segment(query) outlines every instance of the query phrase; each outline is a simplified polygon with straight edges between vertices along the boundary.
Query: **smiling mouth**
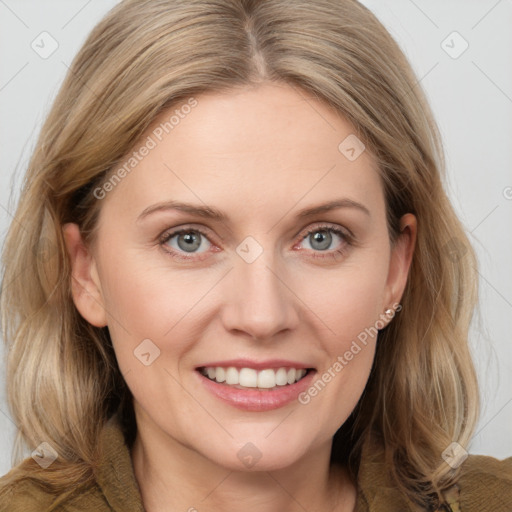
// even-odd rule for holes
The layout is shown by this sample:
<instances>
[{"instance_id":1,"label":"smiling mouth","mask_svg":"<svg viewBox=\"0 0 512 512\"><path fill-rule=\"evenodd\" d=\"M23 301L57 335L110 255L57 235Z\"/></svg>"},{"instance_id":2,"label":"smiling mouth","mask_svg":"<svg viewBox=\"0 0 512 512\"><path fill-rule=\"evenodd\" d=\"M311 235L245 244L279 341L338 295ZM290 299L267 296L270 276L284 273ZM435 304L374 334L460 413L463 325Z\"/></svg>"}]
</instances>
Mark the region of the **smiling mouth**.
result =
<instances>
[{"instance_id":1,"label":"smiling mouth","mask_svg":"<svg viewBox=\"0 0 512 512\"><path fill-rule=\"evenodd\" d=\"M261 370L256 370L252 368L238 368L232 367L200 367L196 369L209 380L237 389L257 389L261 391L267 391L282 388L293 385L301 380L308 374L314 371L314 368L287 368L283 367L274 369L270 368Z\"/></svg>"}]
</instances>

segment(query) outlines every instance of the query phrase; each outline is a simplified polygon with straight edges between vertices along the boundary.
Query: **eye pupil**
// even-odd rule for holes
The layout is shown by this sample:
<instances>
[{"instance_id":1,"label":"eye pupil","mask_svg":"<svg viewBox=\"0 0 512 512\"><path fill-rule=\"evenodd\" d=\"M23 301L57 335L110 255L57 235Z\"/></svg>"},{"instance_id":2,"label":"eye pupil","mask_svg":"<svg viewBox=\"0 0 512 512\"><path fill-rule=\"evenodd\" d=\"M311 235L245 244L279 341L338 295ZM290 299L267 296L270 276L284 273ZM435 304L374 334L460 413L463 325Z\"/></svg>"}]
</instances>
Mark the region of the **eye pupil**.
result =
<instances>
[{"instance_id":1,"label":"eye pupil","mask_svg":"<svg viewBox=\"0 0 512 512\"><path fill-rule=\"evenodd\" d=\"M186 232L188 233L183 233L178 236L178 245L183 251L191 252L195 250L201 246L200 237L194 232ZM184 244L181 242L184 241Z\"/></svg>"},{"instance_id":2,"label":"eye pupil","mask_svg":"<svg viewBox=\"0 0 512 512\"><path fill-rule=\"evenodd\" d=\"M317 242L321 245L314 247L312 243L312 245L315 249L320 250L326 250L330 245L332 240L332 236L328 230L317 230L313 235L313 240L316 244Z\"/></svg>"}]
</instances>

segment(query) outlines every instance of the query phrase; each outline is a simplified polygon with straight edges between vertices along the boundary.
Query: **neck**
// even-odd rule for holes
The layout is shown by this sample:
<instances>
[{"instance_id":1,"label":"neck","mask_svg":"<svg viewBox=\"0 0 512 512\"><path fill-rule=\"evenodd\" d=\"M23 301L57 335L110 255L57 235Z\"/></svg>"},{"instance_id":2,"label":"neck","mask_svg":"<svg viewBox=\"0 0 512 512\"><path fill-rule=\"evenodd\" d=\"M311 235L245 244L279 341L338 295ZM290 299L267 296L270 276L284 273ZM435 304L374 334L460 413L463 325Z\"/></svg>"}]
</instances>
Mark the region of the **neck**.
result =
<instances>
[{"instance_id":1,"label":"neck","mask_svg":"<svg viewBox=\"0 0 512 512\"><path fill-rule=\"evenodd\" d=\"M355 505L356 493L354 485L343 466L329 466L331 443L326 443L324 447L297 461L290 467L273 470L234 471L221 466L174 439L150 422L140 421L137 435L131 454L135 473L146 512L165 512L177 510L200 512L204 510L229 512L242 510L249 512L265 510L271 512L303 512L307 510L325 510L340 512L353 512Z\"/></svg>"}]
</instances>

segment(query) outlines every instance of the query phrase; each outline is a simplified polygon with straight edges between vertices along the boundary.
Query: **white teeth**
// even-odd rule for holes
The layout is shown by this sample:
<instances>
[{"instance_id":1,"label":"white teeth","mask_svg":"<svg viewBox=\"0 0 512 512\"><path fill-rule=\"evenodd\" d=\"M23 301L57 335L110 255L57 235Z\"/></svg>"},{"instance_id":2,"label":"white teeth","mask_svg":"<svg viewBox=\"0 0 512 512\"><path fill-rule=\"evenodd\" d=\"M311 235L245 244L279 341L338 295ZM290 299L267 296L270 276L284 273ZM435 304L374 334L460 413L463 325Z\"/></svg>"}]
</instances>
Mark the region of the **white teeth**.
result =
<instances>
[{"instance_id":1,"label":"white teeth","mask_svg":"<svg viewBox=\"0 0 512 512\"><path fill-rule=\"evenodd\" d=\"M275 387L276 383L276 374L274 370L270 369L260 371L257 375L257 388L271 388ZM242 385L246 385L244 384L241 382Z\"/></svg>"},{"instance_id":2,"label":"white teeth","mask_svg":"<svg viewBox=\"0 0 512 512\"><path fill-rule=\"evenodd\" d=\"M293 384L303 378L307 371L306 369L284 368L279 368L278 370L270 369L265 369L260 371L250 368L242 368L238 369L234 367L222 368L224 367L208 367L202 368L201 373L211 379L220 383L224 382L229 385L239 385L244 387L268 389L289 384Z\"/></svg>"},{"instance_id":3,"label":"white teeth","mask_svg":"<svg viewBox=\"0 0 512 512\"><path fill-rule=\"evenodd\" d=\"M226 379L226 373L224 368L220 367L219 367L215 369L215 373L214 377L217 382L221 383L225 381Z\"/></svg>"},{"instance_id":4,"label":"white teeth","mask_svg":"<svg viewBox=\"0 0 512 512\"><path fill-rule=\"evenodd\" d=\"M239 373L236 368L232 367L230 367L226 369L225 374L225 378L226 384L229 384L234 385L239 384ZM216 375L215 374L211 380L216 379ZM215 372L216 374L216 370L215 368Z\"/></svg>"},{"instance_id":5,"label":"white teeth","mask_svg":"<svg viewBox=\"0 0 512 512\"><path fill-rule=\"evenodd\" d=\"M247 368L242 368L239 372L239 384L245 387L256 387L258 380L258 373L255 369Z\"/></svg>"},{"instance_id":6,"label":"white teeth","mask_svg":"<svg viewBox=\"0 0 512 512\"><path fill-rule=\"evenodd\" d=\"M279 368L277 372L275 374L275 379L276 385L286 385L287 383L287 372L286 368Z\"/></svg>"}]
</instances>

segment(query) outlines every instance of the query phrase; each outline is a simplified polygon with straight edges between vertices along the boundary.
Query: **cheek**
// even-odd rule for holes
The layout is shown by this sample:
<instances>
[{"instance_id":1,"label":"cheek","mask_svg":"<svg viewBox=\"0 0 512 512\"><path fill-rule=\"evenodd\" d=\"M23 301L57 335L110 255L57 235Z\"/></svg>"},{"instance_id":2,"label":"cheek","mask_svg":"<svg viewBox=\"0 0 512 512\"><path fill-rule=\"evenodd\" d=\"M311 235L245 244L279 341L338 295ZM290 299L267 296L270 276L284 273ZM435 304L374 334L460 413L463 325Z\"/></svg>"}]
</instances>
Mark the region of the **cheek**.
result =
<instances>
[{"instance_id":1,"label":"cheek","mask_svg":"<svg viewBox=\"0 0 512 512\"><path fill-rule=\"evenodd\" d=\"M169 346L164 350L162 340L174 334L173 327L180 322L186 312L186 297L195 295L189 283L185 283L180 273L172 272L164 268L158 268L148 263L148 259L125 251L123 259L105 258L101 269L103 276L101 280L103 297L109 318L108 326L121 369L129 369L140 364L134 356L134 351L145 340L151 340L161 352L158 357L164 356L168 351ZM173 354L180 351L185 341L179 339L171 345Z\"/></svg>"},{"instance_id":2,"label":"cheek","mask_svg":"<svg viewBox=\"0 0 512 512\"><path fill-rule=\"evenodd\" d=\"M158 276L154 269L132 260L124 259L123 262L108 262L103 271L107 277L103 291L106 307L111 315L113 325L120 324L128 331L146 336L152 335L160 337L164 328L172 322L172 318L167 317L169 310L173 310L173 300L177 307L181 295L179 291L180 283L175 280L167 280L164 272Z\"/></svg>"},{"instance_id":3,"label":"cheek","mask_svg":"<svg viewBox=\"0 0 512 512\"><path fill-rule=\"evenodd\" d=\"M383 299L387 278L388 260L382 256L386 252L368 251L367 253L353 259L336 269L316 271L307 278L297 280L297 296L305 298L304 302L317 316L319 321L326 329L326 338L332 346L330 352L334 349L341 350L360 333L375 324L383 310Z\"/></svg>"},{"instance_id":4,"label":"cheek","mask_svg":"<svg viewBox=\"0 0 512 512\"><path fill-rule=\"evenodd\" d=\"M311 276L299 291L298 296L307 297L307 305L317 316L317 326L324 334L320 338L323 351L327 356L313 386L306 393L303 398L303 404L316 403L317 409L315 413L334 428L344 422L357 403L365 387L373 361L378 333L381 327L382 299L387 277L388 260L381 255L388 254L383 250L366 251L366 253L331 272L319 272ZM337 411L337 415L333 415L331 411Z\"/></svg>"},{"instance_id":5,"label":"cheek","mask_svg":"<svg viewBox=\"0 0 512 512\"><path fill-rule=\"evenodd\" d=\"M218 283L218 273L201 270L194 272L187 270L172 268L170 263L159 258L150 258L147 253L125 250L125 257L121 260L105 257L101 270L104 277L101 281L104 299L109 315L109 330L121 370L126 374L132 369L138 370L131 375L139 375L141 362L135 358L138 348L144 340L150 340L157 348L154 352L158 354L158 366L162 366L171 370L180 364L184 355L193 347L204 331L203 327L207 316L205 295ZM151 348L152 344L145 343Z\"/></svg>"},{"instance_id":6,"label":"cheek","mask_svg":"<svg viewBox=\"0 0 512 512\"><path fill-rule=\"evenodd\" d=\"M195 333L188 329L192 315L186 313L192 307L194 298L203 288L195 290L193 283L185 279L184 273L170 271L168 267L149 265L147 256L143 258L136 255L129 257L127 252L123 260L106 259L102 269L105 278L102 282L103 295L109 315L108 327L119 367L128 386L137 401L151 408L152 403L164 400L172 408L184 409L183 396L173 376L177 376L176 367L185 353L193 346Z\"/></svg>"}]
</instances>

